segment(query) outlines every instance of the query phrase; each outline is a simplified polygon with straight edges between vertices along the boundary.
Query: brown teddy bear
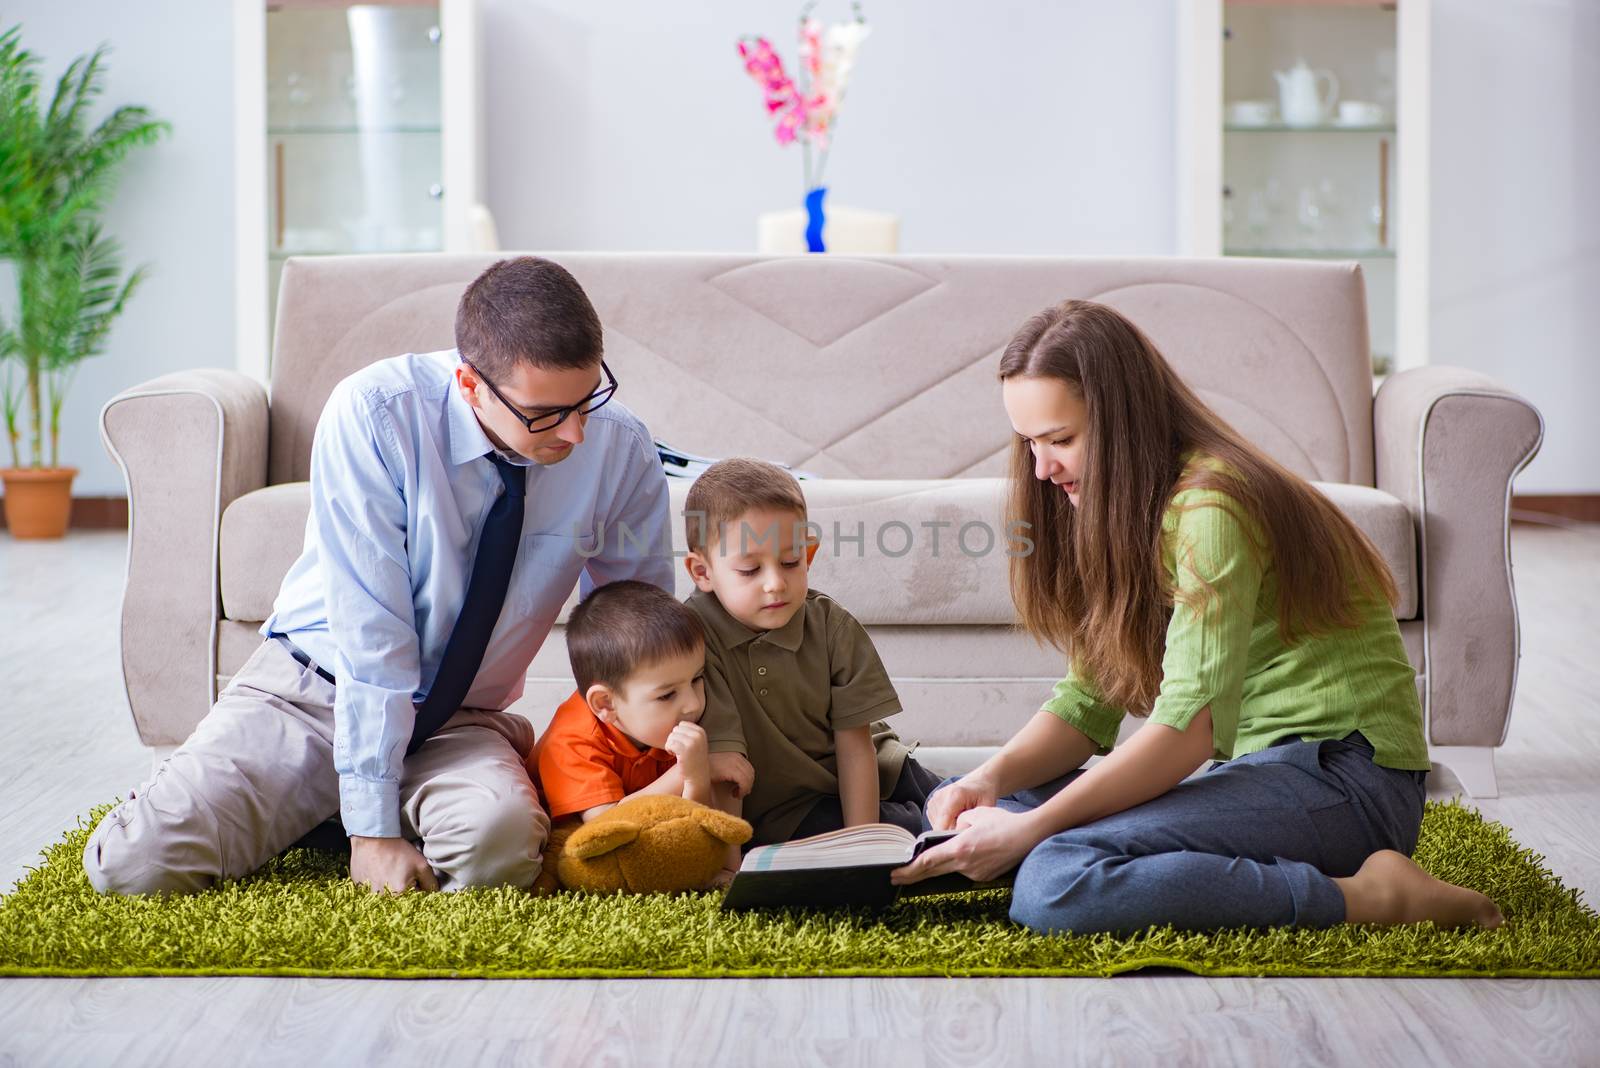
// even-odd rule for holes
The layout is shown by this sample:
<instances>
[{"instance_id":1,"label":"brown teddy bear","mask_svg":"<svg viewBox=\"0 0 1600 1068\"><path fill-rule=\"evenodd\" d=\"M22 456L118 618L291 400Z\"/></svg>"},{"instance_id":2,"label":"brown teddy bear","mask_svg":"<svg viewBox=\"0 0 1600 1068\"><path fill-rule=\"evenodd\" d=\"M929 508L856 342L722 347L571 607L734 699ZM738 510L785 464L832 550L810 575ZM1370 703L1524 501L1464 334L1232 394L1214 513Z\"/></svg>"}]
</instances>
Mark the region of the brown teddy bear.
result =
<instances>
[{"instance_id":1,"label":"brown teddy bear","mask_svg":"<svg viewBox=\"0 0 1600 1068\"><path fill-rule=\"evenodd\" d=\"M587 823L556 826L546 847L544 867L534 891L550 893L559 886L567 889L606 893L621 891L632 893L673 892L708 888L724 866L728 846L746 843L754 832L746 821L680 796L650 795L626 799Z\"/></svg>"}]
</instances>

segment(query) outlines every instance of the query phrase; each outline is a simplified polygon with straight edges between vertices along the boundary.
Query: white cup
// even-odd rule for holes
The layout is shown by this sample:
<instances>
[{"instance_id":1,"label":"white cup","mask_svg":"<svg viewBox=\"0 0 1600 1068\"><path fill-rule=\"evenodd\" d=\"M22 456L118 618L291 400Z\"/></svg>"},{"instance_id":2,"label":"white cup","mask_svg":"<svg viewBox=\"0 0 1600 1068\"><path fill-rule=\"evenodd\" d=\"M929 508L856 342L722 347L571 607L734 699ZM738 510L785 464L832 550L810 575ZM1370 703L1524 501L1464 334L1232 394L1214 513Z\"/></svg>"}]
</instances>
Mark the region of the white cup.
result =
<instances>
[{"instance_id":1,"label":"white cup","mask_svg":"<svg viewBox=\"0 0 1600 1068\"><path fill-rule=\"evenodd\" d=\"M1261 100L1242 100L1231 102L1227 105L1227 115L1229 123L1244 126L1260 126L1270 124L1274 118L1274 106L1271 101Z\"/></svg>"},{"instance_id":2,"label":"white cup","mask_svg":"<svg viewBox=\"0 0 1600 1068\"><path fill-rule=\"evenodd\" d=\"M1383 121L1384 115L1382 106L1372 102L1356 100L1344 100L1338 104L1338 122L1345 125L1377 125Z\"/></svg>"}]
</instances>

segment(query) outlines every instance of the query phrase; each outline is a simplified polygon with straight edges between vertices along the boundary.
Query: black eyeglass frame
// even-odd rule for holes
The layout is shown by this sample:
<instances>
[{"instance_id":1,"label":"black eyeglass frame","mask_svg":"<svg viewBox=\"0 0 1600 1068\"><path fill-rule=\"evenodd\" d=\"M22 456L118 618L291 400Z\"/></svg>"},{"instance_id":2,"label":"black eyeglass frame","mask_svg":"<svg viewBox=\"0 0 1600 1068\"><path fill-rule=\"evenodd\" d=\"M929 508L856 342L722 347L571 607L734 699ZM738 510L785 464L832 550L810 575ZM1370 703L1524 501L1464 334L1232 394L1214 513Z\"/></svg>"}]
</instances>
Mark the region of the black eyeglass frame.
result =
<instances>
[{"instance_id":1,"label":"black eyeglass frame","mask_svg":"<svg viewBox=\"0 0 1600 1068\"><path fill-rule=\"evenodd\" d=\"M610 401L617 391L618 381L603 360L600 365L607 382L575 405L557 408L536 417L525 416L511 401L504 396L487 376L470 361L462 356L462 362L471 369L513 416L521 422L529 433L538 433L554 429L574 413L589 414Z\"/></svg>"}]
</instances>

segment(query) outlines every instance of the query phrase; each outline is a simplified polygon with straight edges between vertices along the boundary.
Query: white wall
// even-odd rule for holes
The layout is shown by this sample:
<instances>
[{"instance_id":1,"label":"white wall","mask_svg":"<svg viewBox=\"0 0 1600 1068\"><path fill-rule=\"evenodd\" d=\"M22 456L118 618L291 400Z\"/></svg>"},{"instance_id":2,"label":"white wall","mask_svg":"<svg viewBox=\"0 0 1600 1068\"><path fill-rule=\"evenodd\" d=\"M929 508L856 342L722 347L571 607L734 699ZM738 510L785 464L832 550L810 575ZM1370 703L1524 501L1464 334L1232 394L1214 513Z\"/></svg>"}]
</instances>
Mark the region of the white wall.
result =
<instances>
[{"instance_id":1,"label":"white wall","mask_svg":"<svg viewBox=\"0 0 1600 1068\"><path fill-rule=\"evenodd\" d=\"M1165 253L1174 250L1174 0L1074 0L1064 3L879 0L866 4L876 32L865 44L827 177L838 202L901 212L906 252ZM671 5L641 0L484 0L488 198L506 248L750 250L756 213L800 198L800 159L772 141L756 87L741 70L733 43L742 32L768 34L792 64L793 0L721 0ZM1600 7L1591 0L1434 0L1434 359L1482 369L1527 394L1547 415L1546 449L1517 485L1520 492L1600 492L1600 422L1590 414L1600 394L1600 209L1600 146L1592 111L1600 96ZM134 263L152 261L155 273L111 334L109 354L85 365L64 411L63 460L81 467L79 495L121 494L122 478L98 442L97 409L118 390L175 368L233 365L232 11L222 0L12 0L0 24L18 22L52 78L72 56L111 41L108 102L141 102L174 124L173 136L132 158L107 222ZM846 0L824 0L821 15L842 18Z\"/></svg>"},{"instance_id":2,"label":"white wall","mask_svg":"<svg viewBox=\"0 0 1600 1068\"><path fill-rule=\"evenodd\" d=\"M1492 375L1529 398L1545 414L1546 438L1541 454L1516 482L1518 493L1600 493L1600 225L1600 4L1592 0L1433 0L1432 140L1431 345L1433 362L1461 365Z\"/></svg>"},{"instance_id":3,"label":"white wall","mask_svg":"<svg viewBox=\"0 0 1600 1068\"><path fill-rule=\"evenodd\" d=\"M826 176L831 202L899 212L905 252L1168 253L1175 247L1173 182L1174 0L1000 0L984 4L939 0L867 0L864 10L873 27L848 92ZM741 33L769 36L793 73L798 0L709 0L687 4L650 0L484 0L488 114L487 197L505 247L547 249L751 250L760 211L799 205L803 190L799 145L780 149L771 135L759 89L744 71L735 47ZM815 13L828 22L849 17L847 0L823 0Z\"/></svg>"},{"instance_id":4,"label":"white wall","mask_svg":"<svg viewBox=\"0 0 1600 1068\"><path fill-rule=\"evenodd\" d=\"M22 23L24 46L42 58L41 70L48 92L68 62L105 41L112 45L101 113L118 104L141 104L172 124L173 132L156 145L131 154L106 218L106 230L124 244L125 265L152 263L151 274L109 336L107 353L82 365L62 412L61 462L82 469L73 490L79 496L123 495L122 475L100 444L98 410L113 394L156 375L196 366L233 366L233 193L230 5L222 0L71 0L10 0L0 11L0 27Z\"/></svg>"}]
</instances>

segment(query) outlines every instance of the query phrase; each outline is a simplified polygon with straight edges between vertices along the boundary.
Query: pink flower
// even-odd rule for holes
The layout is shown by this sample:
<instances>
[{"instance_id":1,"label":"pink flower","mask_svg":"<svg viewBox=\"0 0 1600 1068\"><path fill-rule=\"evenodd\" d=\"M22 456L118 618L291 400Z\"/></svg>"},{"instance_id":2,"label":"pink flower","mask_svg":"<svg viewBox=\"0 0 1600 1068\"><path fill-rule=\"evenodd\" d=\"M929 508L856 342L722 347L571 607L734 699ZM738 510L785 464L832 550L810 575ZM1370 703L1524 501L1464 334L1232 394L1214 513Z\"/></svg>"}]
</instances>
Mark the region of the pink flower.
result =
<instances>
[{"instance_id":1,"label":"pink flower","mask_svg":"<svg viewBox=\"0 0 1600 1068\"><path fill-rule=\"evenodd\" d=\"M778 120L774 132L779 145L786 145L795 140L798 132L804 125L804 117L803 106L797 98L793 107L783 113Z\"/></svg>"},{"instance_id":2,"label":"pink flower","mask_svg":"<svg viewBox=\"0 0 1600 1068\"><path fill-rule=\"evenodd\" d=\"M745 61L746 70L763 90L767 109L770 113L778 111L799 98L792 81L784 71L781 59L776 53L767 39L758 37L753 47L741 40L738 45L740 55Z\"/></svg>"},{"instance_id":3,"label":"pink flower","mask_svg":"<svg viewBox=\"0 0 1600 1068\"><path fill-rule=\"evenodd\" d=\"M800 23L798 53L801 61L810 78L814 80L820 75L822 67L822 42L823 26L818 20L807 18Z\"/></svg>"},{"instance_id":4,"label":"pink flower","mask_svg":"<svg viewBox=\"0 0 1600 1068\"><path fill-rule=\"evenodd\" d=\"M825 26L817 19L803 17L798 27L798 67L801 77L799 86L784 70L783 62L765 36L742 39L737 46L747 72L762 88L765 107L774 120L774 136L781 146L798 140L825 150L830 140L832 127L861 44L870 32L857 7L856 21ZM821 175L812 176L808 168L808 182Z\"/></svg>"}]
</instances>

